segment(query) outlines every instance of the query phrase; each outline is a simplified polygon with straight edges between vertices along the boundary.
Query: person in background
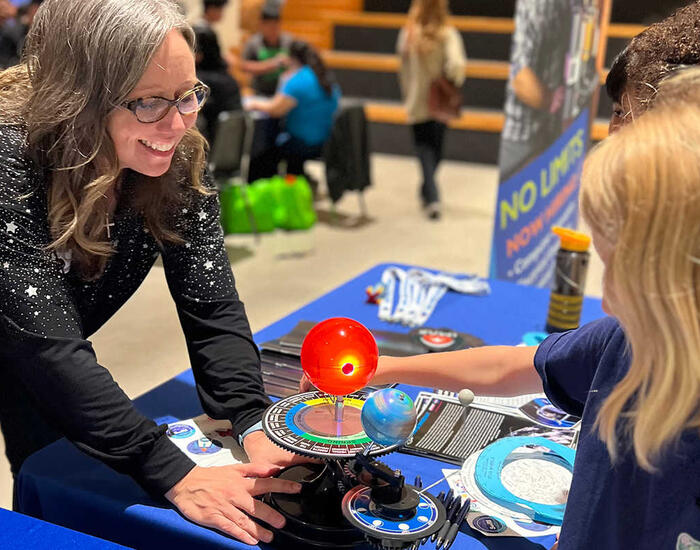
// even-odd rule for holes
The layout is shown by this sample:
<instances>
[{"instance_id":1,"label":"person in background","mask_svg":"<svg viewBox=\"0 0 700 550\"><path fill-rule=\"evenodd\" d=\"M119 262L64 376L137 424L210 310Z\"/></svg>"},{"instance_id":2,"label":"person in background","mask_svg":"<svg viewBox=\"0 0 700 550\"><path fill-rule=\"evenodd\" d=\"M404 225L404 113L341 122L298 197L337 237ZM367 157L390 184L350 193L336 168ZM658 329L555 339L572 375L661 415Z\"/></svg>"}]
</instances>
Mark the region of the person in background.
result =
<instances>
[{"instance_id":1,"label":"person in background","mask_svg":"<svg viewBox=\"0 0 700 550\"><path fill-rule=\"evenodd\" d=\"M33 22L36 13L43 0L32 0L15 11L12 5L9 13L15 13L14 19L9 19L4 23L0 32L0 68L6 68L19 63L24 44L25 39ZM5 9L0 5L0 13Z\"/></svg>"},{"instance_id":2,"label":"person in background","mask_svg":"<svg viewBox=\"0 0 700 550\"><path fill-rule=\"evenodd\" d=\"M2 69L15 65L19 62L20 45L23 33L20 24L16 19L17 13L17 8L8 0L0 0L0 69Z\"/></svg>"},{"instance_id":3,"label":"person in background","mask_svg":"<svg viewBox=\"0 0 700 550\"><path fill-rule=\"evenodd\" d=\"M221 50L216 32L212 26L221 20L228 0L203 0L203 17L193 25L196 37L197 50L195 59L197 75L200 80L209 86L211 93L210 98L201 111L205 121L205 128L204 133L211 145L214 141L218 116L221 112L239 110L241 106L240 90L238 84L229 72L232 62L231 57Z\"/></svg>"},{"instance_id":4,"label":"person in background","mask_svg":"<svg viewBox=\"0 0 700 550\"><path fill-rule=\"evenodd\" d=\"M441 214L439 189L434 177L442 157L443 142L446 126L444 122L432 118L429 107L430 88L433 81L443 76L459 88L465 79L466 56L461 36L455 28L447 24L447 0L413 0L408 16L408 23L399 33L397 49L401 62L399 77L402 94L409 122L412 126L415 149L422 171L422 181L420 196L424 210L429 219L438 220Z\"/></svg>"},{"instance_id":5,"label":"person in background","mask_svg":"<svg viewBox=\"0 0 700 550\"><path fill-rule=\"evenodd\" d=\"M299 492L300 486L270 476L296 459L271 443L260 428L263 412L270 403L263 389L259 356L225 250L217 194L206 168L206 142L195 127L197 113L206 102L208 90L195 76L195 34L171 0L44 0L28 33L22 63L0 73L0 419L6 452L15 476L27 456L63 436L88 455L129 476L156 499L167 498L185 517L251 544L272 540L272 533L252 518L280 528L285 517L253 497L268 492ZM98 359L89 339L133 296L159 256L182 327L201 405L212 418L227 419L252 463L210 468L199 467L174 444L162 426L141 414Z\"/></svg>"},{"instance_id":6,"label":"person in background","mask_svg":"<svg viewBox=\"0 0 700 550\"><path fill-rule=\"evenodd\" d=\"M309 45L300 41L294 41L289 48L289 70L284 76L278 92L272 99L254 99L246 103L246 108L261 111L277 118L284 117L283 130L277 138L277 149L278 159L287 161L287 174L304 175L304 161L320 156L325 142L329 137L335 113L338 107L340 96L340 89L333 81L318 53Z\"/></svg>"},{"instance_id":7,"label":"person in background","mask_svg":"<svg viewBox=\"0 0 700 550\"><path fill-rule=\"evenodd\" d=\"M613 133L622 126L634 120L653 104L660 82L677 70L700 64L700 36L697 31L700 26L700 1L696 1L680 9L665 19L652 25L636 36L614 60L606 79L606 91L613 103L613 111L609 126L609 132Z\"/></svg>"},{"instance_id":8,"label":"person in background","mask_svg":"<svg viewBox=\"0 0 700 550\"><path fill-rule=\"evenodd\" d=\"M505 120L501 136L499 156L500 180L505 181L521 169L535 156L542 152L561 131L561 111L565 97L564 74L568 42L569 29L571 22L571 8L569 2L558 0L517 0L515 12L515 29L512 40L510 75L506 89Z\"/></svg>"},{"instance_id":9,"label":"person in background","mask_svg":"<svg viewBox=\"0 0 700 550\"><path fill-rule=\"evenodd\" d=\"M253 75L252 87L256 95L270 97L276 93L280 76L288 65L288 53L293 40L292 36L280 30L280 7L278 3L269 1L263 6L259 28L259 32L253 35L245 44L240 69Z\"/></svg>"}]
</instances>

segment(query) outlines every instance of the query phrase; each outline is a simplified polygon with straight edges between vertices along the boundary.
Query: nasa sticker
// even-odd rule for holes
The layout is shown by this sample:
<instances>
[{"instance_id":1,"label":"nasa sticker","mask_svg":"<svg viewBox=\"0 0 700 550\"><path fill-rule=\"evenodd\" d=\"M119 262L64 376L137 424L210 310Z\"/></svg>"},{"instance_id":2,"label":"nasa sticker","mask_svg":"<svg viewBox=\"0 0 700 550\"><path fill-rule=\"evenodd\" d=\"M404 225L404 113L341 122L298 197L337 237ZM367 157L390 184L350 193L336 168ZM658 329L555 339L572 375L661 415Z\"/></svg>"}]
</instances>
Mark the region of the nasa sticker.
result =
<instances>
[{"instance_id":1,"label":"nasa sticker","mask_svg":"<svg viewBox=\"0 0 700 550\"><path fill-rule=\"evenodd\" d=\"M466 346L463 338L455 331L448 329L435 329L422 327L415 329L411 332L411 336L419 343L430 351L435 352L451 351L458 349L462 349Z\"/></svg>"},{"instance_id":2,"label":"nasa sticker","mask_svg":"<svg viewBox=\"0 0 700 550\"><path fill-rule=\"evenodd\" d=\"M222 444L217 440L203 437L191 442L187 446L187 450L191 453L198 455L207 455L216 453L222 449Z\"/></svg>"},{"instance_id":3,"label":"nasa sticker","mask_svg":"<svg viewBox=\"0 0 700 550\"><path fill-rule=\"evenodd\" d=\"M195 429L191 426L187 424L172 424L167 428L166 434L170 437L176 439L185 439L194 435Z\"/></svg>"},{"instance_id":4,"label":"nasa sticker","mask_svg":"<svg viewBox=\"0 0 700 550\"><path fill-rule=\"evenodd\" d=\"M474 528L487 534L493 534L500 533L506 530L507 526L503 521L496 517L487 515L482 515L473 519L472 522Z\"/></svg>"}]
</instances>

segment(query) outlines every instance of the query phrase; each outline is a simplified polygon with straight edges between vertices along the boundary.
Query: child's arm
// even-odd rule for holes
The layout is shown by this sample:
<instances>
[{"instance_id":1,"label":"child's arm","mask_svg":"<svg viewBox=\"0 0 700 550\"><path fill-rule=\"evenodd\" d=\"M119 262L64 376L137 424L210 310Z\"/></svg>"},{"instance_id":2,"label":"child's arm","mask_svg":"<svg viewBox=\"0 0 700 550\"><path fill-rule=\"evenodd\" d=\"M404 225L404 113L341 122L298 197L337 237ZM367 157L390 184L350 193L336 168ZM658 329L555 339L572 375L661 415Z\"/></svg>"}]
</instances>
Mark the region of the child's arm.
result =
<instances>
[{"instance_id":1,"label":"child's arm","mask_svg":"<svg viewBox=\"0 0 700 550\"><path fill-rule=\"evenodd\" d=\"M381 356L372 384L402 383L411 385L440 388L457 392L464 388L469 388L477 395L516 395L543 391L542 382L534 366L534 358L537 346L522 347L504 346L489 346L449 352L435 353L406 357Z\"/></svg>"}]
</instances>

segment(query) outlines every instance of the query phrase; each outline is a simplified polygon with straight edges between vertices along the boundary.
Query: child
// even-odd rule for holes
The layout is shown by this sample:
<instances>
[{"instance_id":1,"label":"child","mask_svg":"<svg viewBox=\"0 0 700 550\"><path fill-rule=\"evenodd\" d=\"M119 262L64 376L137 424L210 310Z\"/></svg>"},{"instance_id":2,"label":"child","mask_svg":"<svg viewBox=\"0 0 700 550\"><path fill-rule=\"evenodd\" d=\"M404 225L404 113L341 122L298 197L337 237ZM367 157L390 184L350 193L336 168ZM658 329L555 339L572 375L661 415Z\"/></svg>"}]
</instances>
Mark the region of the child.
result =
<instances>
[{"instance_id":1,"label":"child","mask_svg":"<svg viewBox=\"0 0 700 550\"><path fill-rule=\"evenodd\" d=\"M476 393L504 395L544 391L552 402L567 412L583 418L572 483L558 549L626 549L645 550L700 548L700 126L700 68L682 73L663 86L653 109L600 144L587 158L582 181L581 210L592 231L593 241L605 265L603 307L611 315L573 331L552 335L537 347L487 347L404 358L382 357L372 384L397 382L456 390L468 387Z\"/></svg>"}]
</instances>

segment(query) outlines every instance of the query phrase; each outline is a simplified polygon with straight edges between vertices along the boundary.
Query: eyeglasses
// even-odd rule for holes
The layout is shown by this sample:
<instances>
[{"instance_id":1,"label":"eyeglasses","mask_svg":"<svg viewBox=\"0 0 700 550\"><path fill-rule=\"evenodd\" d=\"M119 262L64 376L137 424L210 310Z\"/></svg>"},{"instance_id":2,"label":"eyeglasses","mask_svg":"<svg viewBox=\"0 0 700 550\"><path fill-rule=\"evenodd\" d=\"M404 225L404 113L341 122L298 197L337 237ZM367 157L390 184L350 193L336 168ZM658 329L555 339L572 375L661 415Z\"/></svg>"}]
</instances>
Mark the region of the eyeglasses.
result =
<instances>
[{"instance_id":1,"label":"eyeglasses","mask_svg":"<svg viewBox=\"0 0 700 550\"><path fill-rule=\"evenodd\" d=\"M206 85L200 82L192 89L183 93L180 97L172 100L156 96L126 101L120 106L129 110L135 115L139 122L146 123L154 123L163 119L174 105L182 115L187 115L194 114L201 110L210 94L210 88Z\"/></svg>"}]
</instances>

